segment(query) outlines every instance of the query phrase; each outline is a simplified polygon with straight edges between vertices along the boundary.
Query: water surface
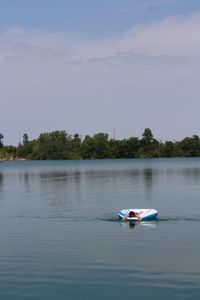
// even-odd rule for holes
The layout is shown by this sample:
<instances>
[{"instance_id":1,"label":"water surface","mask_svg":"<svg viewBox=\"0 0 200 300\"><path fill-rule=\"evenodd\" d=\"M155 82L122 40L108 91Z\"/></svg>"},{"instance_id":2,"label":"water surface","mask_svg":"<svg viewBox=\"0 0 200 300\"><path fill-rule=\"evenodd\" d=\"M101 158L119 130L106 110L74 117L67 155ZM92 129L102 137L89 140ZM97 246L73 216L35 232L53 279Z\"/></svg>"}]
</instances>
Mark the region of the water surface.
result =
<instances>
[{"instance_id":1,"label":"water surface","mask_svg":"<svg viewBox=\"0 0 200 300\"><path fill-rule=\"evenodd\" d=\"M200 299L200 241L199 237L200 227L200 159L174 159L165 159L105 160L87 161L36 161L6 162L0 163L0 235L1 239L0 256L0 299L101 299L129 297L134 290L134 297L161 299ZM117 219L117 213L121 208L156 208L161 213L156 221L146 222L132 226Z\"/></svg>"}]
</instances>

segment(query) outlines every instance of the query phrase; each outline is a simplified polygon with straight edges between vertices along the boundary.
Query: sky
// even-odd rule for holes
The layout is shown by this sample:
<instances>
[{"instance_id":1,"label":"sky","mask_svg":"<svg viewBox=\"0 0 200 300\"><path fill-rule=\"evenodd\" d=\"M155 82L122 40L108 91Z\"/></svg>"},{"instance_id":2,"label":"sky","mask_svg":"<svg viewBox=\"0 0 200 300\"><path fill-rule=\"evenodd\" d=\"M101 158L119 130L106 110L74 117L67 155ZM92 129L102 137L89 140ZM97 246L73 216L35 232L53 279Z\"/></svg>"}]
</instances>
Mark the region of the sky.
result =
<instances>
[{"instance_id":1,"label":"sky","mask_svg":"<svg viewBox=\"0 0 200 300\"><path fill-rule=\"evenodd\" d=\"M17 145L23 133L27 133L30 140L38 137L41 132L50 132L56 130L63 130L72 135L79 133L82 137L104 131L112 139L114 130L117 140L134 136L141 136L145 128L151 128L155 138L159 140L178 140L194 134L200 135L200 0L47 0L0 0L0 131L4 136L4 145Z\"/></svg>"}]
</instances>

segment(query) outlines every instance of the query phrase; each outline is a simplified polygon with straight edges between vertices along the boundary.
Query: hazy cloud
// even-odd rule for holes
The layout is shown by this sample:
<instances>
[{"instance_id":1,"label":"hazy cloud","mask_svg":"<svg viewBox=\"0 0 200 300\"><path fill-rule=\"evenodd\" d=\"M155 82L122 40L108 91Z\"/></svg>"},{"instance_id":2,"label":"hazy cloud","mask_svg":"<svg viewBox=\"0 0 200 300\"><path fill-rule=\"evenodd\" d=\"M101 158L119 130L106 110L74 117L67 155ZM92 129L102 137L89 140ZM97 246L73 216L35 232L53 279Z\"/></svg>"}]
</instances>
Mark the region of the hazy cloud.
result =
<instances>
[{"instance_id":1,"label":"hazy cloud","mask_svg":"<svg viewBox=\"0 0 200 300\"><path fill-rule=\"evenodd\" d=\"M25 131L34 137L42 131L60 129L65 129L70 132L78 132L83 135L101 131L110 132L115 126L118 137L122 137L140 134L143 128L150 127L158 138L174 138L197 133L196 128L199 128L200 90L199 84L200 72L200 15L196 14L186 18L178 16L131 29L122 35L94 40L63 33L51 33L43 31L33 30L29 31L22 28L0 28L0 91L1 111L0 130L7 136L11 136L7 143L14 143L18 137L18 130Z\"/></svg>"},{"instance_id":2,"label":"hazy cloud","mask_svg":"<svg viewBox=\"0 0 200 300\"><path fill-rule=\"evenodd\" d=\"M60 59L60 58L64 59L67 55L68 54L64 51L59 51L54 49L50 47L44 47L36 46L32 44L23 42L24 41L18 42L12 42L11 41L1 44L0 42L0 56L1 58L11 62L11 61L15 62L22 61L29 61L29 60L33 61L37 60L41 61L46 60Z\"/></svg>"},{"instance_id":3,"label":"hazy cloud","mask_svg":"<svg viewBox=\"0 0 200 300\"><path fill-rule=\"evenodd\" d=\"M136 53L132 51L128 51L126 52L118 52L110 56L104 57L96 57L92 58L87 62L90 64L102 66L103 65L107 65L117 67L126 67L131 68L139 65L152 64L157 65L155 64L170 63L179 63L183 61L184 60L180 58L182 57L172 57L165 55L149 55L140 53L140 54Z\"/></svg>"},{"instance_id":4,"label":"hazy cloud","mask_svg":"<svg viewBox=\"0 0 200 300\"><path fill-rule=\"evenodd\" d=\"M200 28L200 15L195 15L185 19L178 17L169 18L162 21L134 28L120 36L112 37L108 39L96 40L72 39L64 34L52 34L40 31L29 31L19 28L2 28L0 31L0 58L11 61L30 60L38 60L42 61L47 60L61 59L65 62L77 65L77 64L84 63L102 65L114 65L118 64L128 66L137 63L157 62L170 63L178 61L184 57L187 59L194 59L194 56L200 56L200 40L199 36Z\"/></svg>"}]
</instances>

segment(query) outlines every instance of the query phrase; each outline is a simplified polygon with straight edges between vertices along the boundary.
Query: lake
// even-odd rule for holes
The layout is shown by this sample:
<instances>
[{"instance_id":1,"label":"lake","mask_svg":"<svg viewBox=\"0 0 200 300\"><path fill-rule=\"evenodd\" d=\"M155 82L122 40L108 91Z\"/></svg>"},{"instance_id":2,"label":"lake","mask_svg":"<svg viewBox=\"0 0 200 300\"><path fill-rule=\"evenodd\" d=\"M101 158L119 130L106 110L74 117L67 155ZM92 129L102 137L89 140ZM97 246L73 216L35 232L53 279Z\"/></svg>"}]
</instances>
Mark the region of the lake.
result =
<instances>
[{"instance_id":1,"label":"lake","mask_svg":"<svg viewBox=\"0 0 200 300\"><path fill-rule=\"evenodd\" d=\"M94 160L88 161L21 161L0 163L0 235L1 239L0 256L0 299L30 299L55 300L68 299L72 300L83 299L120 299L134 296L143 299L200 299L200 158L173 158L167 159ZM124 208L154 208L160 211L158 220L142 222L134 226L118 220L117 213Z\"/></svg>"}]
</instances>

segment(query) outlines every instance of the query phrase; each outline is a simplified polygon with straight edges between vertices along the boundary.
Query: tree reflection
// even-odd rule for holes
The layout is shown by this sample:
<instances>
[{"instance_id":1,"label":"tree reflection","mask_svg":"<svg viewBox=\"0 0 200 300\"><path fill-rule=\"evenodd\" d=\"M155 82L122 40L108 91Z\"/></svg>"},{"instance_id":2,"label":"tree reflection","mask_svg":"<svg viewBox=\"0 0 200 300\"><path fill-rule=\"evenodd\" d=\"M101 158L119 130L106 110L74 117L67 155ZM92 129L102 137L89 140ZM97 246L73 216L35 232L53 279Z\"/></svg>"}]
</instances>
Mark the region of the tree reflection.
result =
<instances>
[{"instance_id":1,"label":"tree reflection","mask_svg":"<svg viewBox=\"0 0 200 300\"><path fill-rule=\"evenodd\" d=\"M3 188L4 182L4 177L3 173L0 173L0 200L2 197Z\"/></svg>"}]
</instances>

